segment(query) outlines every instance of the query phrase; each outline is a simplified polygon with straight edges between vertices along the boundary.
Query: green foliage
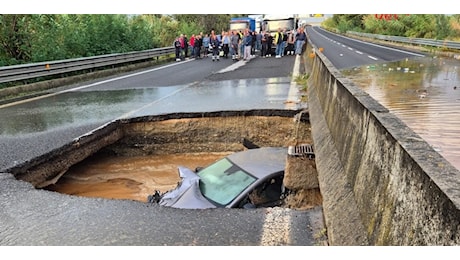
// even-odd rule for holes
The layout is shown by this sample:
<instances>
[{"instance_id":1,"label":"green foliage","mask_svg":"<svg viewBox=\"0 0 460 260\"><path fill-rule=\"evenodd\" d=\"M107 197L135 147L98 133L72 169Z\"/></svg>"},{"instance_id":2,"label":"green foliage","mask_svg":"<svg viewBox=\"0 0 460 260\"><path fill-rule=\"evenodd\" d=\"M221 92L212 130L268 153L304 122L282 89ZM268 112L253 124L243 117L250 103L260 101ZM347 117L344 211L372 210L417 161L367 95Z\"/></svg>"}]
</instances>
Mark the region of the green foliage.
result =
<instances>
[{"instance_id":1,"label":"green foliage","mask_svg":"<svg viewBox=\"0 0 460 260\"><path fill-rule=\"evenodd\" d=\"M436 39L444 39L448 37L451 33L452 29L450 25L450 23L448 17L444 15L443 15L438 14L434 15L435 24L434 29L434 34Z\"/></svg>"},{"instance_id":2,"label":"green foliage","mask_svg":"<svg viewBox=\"0 0 460 260\"><path fill-rule=\"evenodd\" d=\"M30 36L27 32L29 31L29 25L30 15L0 15L0 44L3 46L0 49L0 56L1 60L0 62L2 65L15 64L19 63L22 61L31 61L30 46Z\"/></svg>"},{"instance_id":3,"label":"green foliage","mask_svg":"<svg viewBox=\"0 0 460 260\"><path fill-rule=\"evenodd\" d=\"M362 21L365 15L361 14L334 14L332 18L332 24L334 24L336 29L340 32L343 33L349 30L356 31L362 31L364 28L363 23Z\"/></svg>"},{"instance_id":4,"label":"green foliage","mask_svg":"<svg viewBox=\"0 0 460 260\"><path fill-rule=\"evenodd\" d=\"M223 30L229 30L229 22L231 17L235 17L240 15L220 14L221 15L206 14L178 14L173 16L181 25L186 26L190 26L190 28L182 28L185 29L193 29L193 31L182 31L188 35L195 34L200 32L209 33L213 30L219 33Z\"/></svg>"},{"instance_id":5,"label":"green foliage","mask_svg":"<svg viewBox=\"0 0 460 260\"><path fill-rule=\"evenodd\" d=\"M172 46L174 40L181 32L188 35L197 34L201 32L206 33L213 29L219 32L228 28L231 15L225 14L221 15L201 14L167 15L132 15L110 14L31 14L27 15L15 14L0 14L0 57L0 66L24 63L64 59L142 50L161 47Z\"/></svg>"},{"instance_id":6,"label":"green foliage","mask_svg":"<svg viewBox=\"0 0 460 260\"><path fill-rule=\"evenodd\" d=\"M345 32L349 30L354 31L360 31L368 33L417 38L442 39L454 38L460 36L460 25L460 15L430 14L419 14L403 15L405 14L382 16L371 14L364 15L354 14L339 14L324 22L327 27L335 29L341 32Z\"/></svg>"}]
</instances>

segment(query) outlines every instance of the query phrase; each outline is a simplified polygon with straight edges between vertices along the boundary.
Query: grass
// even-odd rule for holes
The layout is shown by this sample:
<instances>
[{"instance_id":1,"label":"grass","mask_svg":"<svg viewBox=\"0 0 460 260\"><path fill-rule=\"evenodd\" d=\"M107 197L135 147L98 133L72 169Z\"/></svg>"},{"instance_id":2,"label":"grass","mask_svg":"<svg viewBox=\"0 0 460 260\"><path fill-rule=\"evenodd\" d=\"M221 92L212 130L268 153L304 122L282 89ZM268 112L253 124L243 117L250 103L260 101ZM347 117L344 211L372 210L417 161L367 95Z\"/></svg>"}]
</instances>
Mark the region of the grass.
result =
<instances>
[{"instance_id":1,"label":"grass","mask_svg":"<svg viewBox=\"0 0 460 260\"><path fill-rule=\"evenodd\" d=\"M308 101L307 100L307 92L308 86L307 82L310 75L308 74L301 74L295 78L295 82L300 86L301 97L301 101L304 102Z\"/></svg>"}]
</instances>

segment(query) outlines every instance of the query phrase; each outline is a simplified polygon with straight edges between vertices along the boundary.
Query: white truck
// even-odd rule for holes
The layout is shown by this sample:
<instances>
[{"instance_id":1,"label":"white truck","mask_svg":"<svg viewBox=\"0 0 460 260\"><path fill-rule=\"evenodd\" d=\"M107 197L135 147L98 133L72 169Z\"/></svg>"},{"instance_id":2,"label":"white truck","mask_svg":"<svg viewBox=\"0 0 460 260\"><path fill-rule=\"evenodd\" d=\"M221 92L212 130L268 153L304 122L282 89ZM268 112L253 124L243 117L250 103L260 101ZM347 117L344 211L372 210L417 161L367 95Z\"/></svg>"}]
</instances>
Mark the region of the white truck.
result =
<instances>
[{"instance_id":1,"label":"white truck","mask_svg":"<svg viewBox=\"0 0 460 260\"><path fill-rule=\"evenodd\" d=\"M262 23L264 15L262 14L251 14L247 16L254 19L255 19L255 31L259 33L261 31L262 27Z\"/></svg>"},{"instance_id":2,"label":"white truck","mask_svg":"<svg viewBox=\"0 0 460 260\"><path fill-rule=\"evenodd\" d=\"M269 33L273 36L278 30L280 27L283 31L285 28L288 32L294 29L297 29L298 25L298 22L297 15L293 14L287 14L283 15L277 14L275 15L267 14L263 16L262 26L262 30L263 30Z\"/></svg>"}]
</instances>

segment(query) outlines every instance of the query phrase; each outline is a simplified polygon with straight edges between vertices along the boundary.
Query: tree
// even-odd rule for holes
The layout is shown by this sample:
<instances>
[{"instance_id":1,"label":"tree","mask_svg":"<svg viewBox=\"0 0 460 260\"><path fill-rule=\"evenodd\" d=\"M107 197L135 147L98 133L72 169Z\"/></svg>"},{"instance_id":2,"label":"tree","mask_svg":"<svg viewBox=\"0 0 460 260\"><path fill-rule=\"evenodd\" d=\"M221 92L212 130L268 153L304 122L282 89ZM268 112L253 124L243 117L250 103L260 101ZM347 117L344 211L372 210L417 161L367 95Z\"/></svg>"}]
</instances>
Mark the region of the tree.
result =
<instances>
[{"instance_id":1,"label":"tree","mask_svg":"<svg viewBox=\"0 0 460 260\"><path fill-rule=\"evenodd\" d=\"M196 29L198 29L198 32L202 31L205 33L210 33L211 30L215 30L217 32L224 30L228 30L229 26L230 18L233 16L229 14L177 14L172 16L181 24L185 28L188 24L191 28L193 24L196 25ZM189 34L193 33L197 33L197 31L192 32L186 32Z\"/></svg>"},{"instance_id":2,"label":"tree","mask_svg":"<svg viewBox=\"0 0 460 260\"><path fill-rule=\"evenodd\" d=\"M7 14L0 14L0 43L2 47L0 51L2 59L2 64L7 65L16 64L22 61L31 61L30 46L30 38L29 23L30 15L26 15L14 14L11 15Z\"/></svg>"},{"instance_id":3,"label":"tree","mask_svg":"<svg viewBox=\"0 0 460 260\"><path fill-rule=\"evenodd\" d=\"M363 20L365 16L364 14L334 14L332 18L333 24L335 24L337 29L341 32L345 32L349 30L356 31L362 31L364 28Z\"/></svg>"},{"instance_id":4,"label":"tree","mask_svg":"<svg viewBox=\"0 0 460 260\"><path fill-rule=\"evenodd\" d=\"M435 39L444 39L448 37L450 35L451 31L451 26L449 20L447 16L443 14L435 14L434 17L434 22L435 24L434 29L434 33Z\"/></svg>"},{"instance_id":5,"label":"tree","mask_svg":"<svg viewBox=\"0 0 460 260\"><path fill-rule=\"evenodd\" d=\"M212 14L144 15L106 14L42 14L20 15L0 15L0 44L4 47L0 49L0 66L22 63L74 58L132 51L137 51L154 48L172 46L174 39L181 33L190 34L205 33L213 29L217 32L228 29L231 15Z\"/></svg>"}]
</instances>

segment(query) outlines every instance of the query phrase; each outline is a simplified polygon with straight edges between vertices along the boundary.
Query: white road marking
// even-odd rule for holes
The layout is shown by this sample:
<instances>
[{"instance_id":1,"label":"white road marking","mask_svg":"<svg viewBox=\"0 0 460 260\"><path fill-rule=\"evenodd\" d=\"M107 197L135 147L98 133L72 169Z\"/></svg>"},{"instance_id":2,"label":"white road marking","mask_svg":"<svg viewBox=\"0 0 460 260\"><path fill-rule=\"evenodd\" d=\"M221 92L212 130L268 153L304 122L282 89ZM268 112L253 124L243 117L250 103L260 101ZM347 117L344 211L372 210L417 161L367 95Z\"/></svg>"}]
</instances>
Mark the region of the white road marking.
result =
<instances>
[{"instance_id":1,"label":"white road marking","mask_svg":"<svg viewBox=\"0 0 460 260\"><path fill-rule=\"evenodd\" d=\"M262 232L260 246L277 246L288 245L292 242L290 240L291 220L291 216L284 211L289 211L289 209L275 208L267 208L263 227Z\"/></svg>"},{"instance_id":2,"label":"white road marking","mask_svg":"<svg viewBox=\"0 0 460 260\"><path fill-rule=\"evenodd\" d=\"M374 60L378 60L378 58L368 55L369 58Z\"/></svg>"},{"instance_id":3,"label":"white road marking","mask_svg":"<svg viewBox=\"0 0 460 260\"><path fill-rule=\"evenodd\" d=\"M300 60L300 56L296 55L295 61L292 74L290 86L288 93L288 96L285 104L286 104L285 108L287 109L291 109L296 108L297 105L299 101L298 98L298 87L296 82L296 78L299 76Z\"/></svg>"},{"instance_id":4,"label":"white road marking","mask_svg":"<svg viewBox=\"0 0 460 260\"><path fill-rule=\"evenodd\" d=\"M425 57L425 55L416 53L414 52L406 51L394 48L388 47L381 45L371 43L355 39L349 37L341 36L339 36L353 41L354 41L369 45L390 50L399 52L409 54L420 57ZM318 32L316 28L312 29L321 36L327 39L330 39ZM323 29L318 29L321 30L325 30Z\"/></svg>"},{"instance_id":5,"label":"white road marking","mask_svg":"<svg viewBox=\"0 0 460 260\"><path fill-rule=\"evenodd\" d=\"M66 90L57 93L61 93L70 92L87 88L102 84L103 84L114 81L127 78L144 74L170 67L178 65L181 63L188 62L192 60L193 60L192 58L191 60L187 60L179 63L174 63L160 67L156 68L131 74L110 79L102 81L101 81L87 85Z\"/></svg>"},{"instance_id":6,"label":"white road marking","mask_svg":"<svg viewBox=\"0 0 460 260\"><path fill-rule=\"evenodd\" d=\"M114 78L102 81L100 81L90 84L70 89L57 92L40 96L6 104L2 105L0 105L0 108L2 108L16 105L33 101L38 100L49 97L58 95L62 93L65 93L79 90L91 87L110 82L127 78L147 73L155 71L174 66L178 65L182 63L191 61L192 59L191 60L187 60L179 63L174 63L160 67L131 74Z\"/></svg>"},{"instance_id":7,"label":"white road marking","mask_svg":"<svg viewBox=\"0 0 460 260\"><path fill-rule=\"evenodd\" d=\"M233 71L238 68L244 66L248 61L241 60L217 72L218 73L223 73ZM252 59L251 57L250 59Z\"/></svg>"},{"instance_id":8,"label":"white road marking","mask_svg":"<svg viewBox=\"0 0 460 260\"><path fill-rule=\"evenodd\" d=\"M170 97L187 88L190 86L196 84L194 83L187 85L169 94L153 101L137 109L128 112L94 129L80 136L75 138L74 141L78 141L82 138L86 136L90 136L91 135L98 130L104 128L108 125L121 119L127 118L132 115L136 113L165 99Z\"/></svg>"}]
</instances>

